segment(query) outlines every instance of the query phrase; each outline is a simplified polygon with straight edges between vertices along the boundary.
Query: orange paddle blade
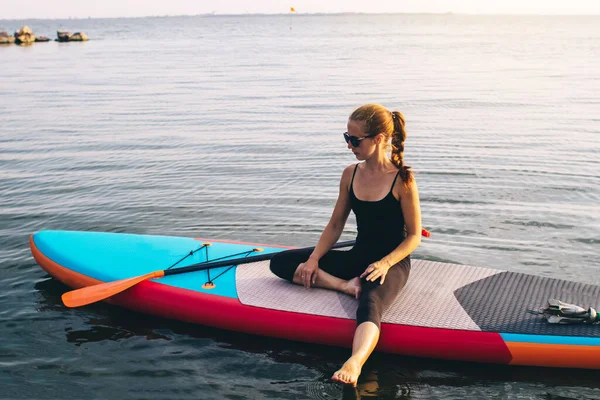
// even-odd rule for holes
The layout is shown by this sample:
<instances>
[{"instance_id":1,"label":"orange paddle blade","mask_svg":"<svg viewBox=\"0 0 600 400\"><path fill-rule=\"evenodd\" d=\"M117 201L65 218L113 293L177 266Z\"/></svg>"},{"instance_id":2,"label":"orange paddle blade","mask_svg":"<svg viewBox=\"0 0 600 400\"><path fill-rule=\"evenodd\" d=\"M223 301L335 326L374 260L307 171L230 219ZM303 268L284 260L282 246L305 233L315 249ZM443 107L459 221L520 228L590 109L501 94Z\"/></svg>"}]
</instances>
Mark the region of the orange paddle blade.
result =
<instances>
[{"instance_id":1,"label":"orange paddle blade","mask_svg":"<svg viewBox=\"0 0 600 400\"><path fill-rule=\"evenodd\" d=\"M103 283L74 290L63 294L62 300L66 307L78 307L100 301L122 292L135 285L143 281L150 279L164 277L164 271L160 270L145 275L109 282Z\"/></svg>"}]
</instances>

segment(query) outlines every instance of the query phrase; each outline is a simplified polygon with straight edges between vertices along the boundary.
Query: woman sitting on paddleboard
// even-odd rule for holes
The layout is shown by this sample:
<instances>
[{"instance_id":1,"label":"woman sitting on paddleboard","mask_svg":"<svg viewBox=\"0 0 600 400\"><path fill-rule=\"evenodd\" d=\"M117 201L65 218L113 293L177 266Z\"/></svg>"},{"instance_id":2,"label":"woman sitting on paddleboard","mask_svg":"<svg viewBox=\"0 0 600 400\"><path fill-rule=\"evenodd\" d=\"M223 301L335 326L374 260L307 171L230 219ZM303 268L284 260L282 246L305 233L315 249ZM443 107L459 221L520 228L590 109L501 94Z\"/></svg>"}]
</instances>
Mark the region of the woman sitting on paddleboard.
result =
<instances>
[{"instance_id":1,"label":"woman sitting on paddleboard","mask_svg":"<svg viewBox=\"0 0 600 400\"><path fill-rule=\"evenodd\" d=\"M337 290L356 297L359 301L357 313L357 326L354 336L351 356L338 371L333 374L332 379L346 383L356 385L362 367L374 349L379 338L381 314L393 301L407 282L411 266L409 254L418 247L421 241L421 216L417 186L409 166L404 165L403 154L406 135L404 116L398 111L391 112L381 105L368 104L358 108L350 115L344 137L350 149L361 163L347 167L342 174L338 199L329 222L312 252L298 253L280 253L272 259L270 265L273 273L296 284ZM330 250L341 235L351 210L355 213L358 233L354 247L348 251ZM391 159L387 155L387 149L391 139Z\"/></svg>"}]
</instances>

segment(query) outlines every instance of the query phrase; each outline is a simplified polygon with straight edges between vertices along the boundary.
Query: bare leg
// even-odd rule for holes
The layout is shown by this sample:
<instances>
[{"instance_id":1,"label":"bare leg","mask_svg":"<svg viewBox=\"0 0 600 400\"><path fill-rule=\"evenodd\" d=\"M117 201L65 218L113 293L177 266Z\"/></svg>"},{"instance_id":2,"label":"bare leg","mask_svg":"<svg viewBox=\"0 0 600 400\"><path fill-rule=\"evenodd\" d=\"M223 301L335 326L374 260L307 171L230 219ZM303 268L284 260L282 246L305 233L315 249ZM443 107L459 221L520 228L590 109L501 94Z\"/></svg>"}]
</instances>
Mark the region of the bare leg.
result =
<instances>
[{"instance_id":1,"label":"bare leg","mask_svg":"<svg viewBox=\"0 0 600 400\"><path fill-rule=\"evenodd\" d=\"M361 290L361 285L360 278L356 277L347 281L332 275L320 269L317 272L317 276L315 284L312 286L338 291L354 297L358 300ZM304 283L297 270L296 271L293 277L293 282L299 285L303 285Z\"/></svg>"},{"instance_id":2,"label":"bare leg","mask_svg":"<svg viewBox=\"0 0 600 400\"><path fill-rule=\"evenodd\" d=\"M364 364L373 351L378 341L380 332L376 324L367 321L360 324L355 331L352 348L352 355L343 365L339 370L334 373L331 379L337 381L355 386Z\"/></svg>"}]
</instances>

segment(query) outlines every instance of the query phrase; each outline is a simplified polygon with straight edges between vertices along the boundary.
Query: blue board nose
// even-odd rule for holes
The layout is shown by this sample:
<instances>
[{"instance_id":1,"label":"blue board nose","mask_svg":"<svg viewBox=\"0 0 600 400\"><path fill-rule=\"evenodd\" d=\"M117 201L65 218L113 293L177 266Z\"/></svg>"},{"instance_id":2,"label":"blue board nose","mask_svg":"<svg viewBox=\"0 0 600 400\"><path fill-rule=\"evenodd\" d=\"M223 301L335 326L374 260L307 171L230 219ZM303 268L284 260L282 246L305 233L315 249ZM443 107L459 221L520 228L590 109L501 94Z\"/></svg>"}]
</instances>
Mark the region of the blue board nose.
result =
<instances>
[{"instance_id":1,"label":"blue board nose","mask_svg":"<svg viewBox=\"0 0 600 400\"><path fill-rule=\"evenodd\" d=\"M166 269L202 245L205 241L191 238L167 236L96 232L46 230L33 234L33 241L40 252L56 263L68 269L104 282L118 280L146 274L153 271ZM177 287L218 295L237 298L234 267L219 277L215 289L202 288L209 279L208 273L212 279L229 268L223 267L209 271L202 271L168 276L160 279L161 283ZM206 249L201 249L178 264L173 269L245 252L251 252L255 245L214 242ZM282 250L277 248L265 248L265 252L273 252Z\"/></svg>"}]
</instances>

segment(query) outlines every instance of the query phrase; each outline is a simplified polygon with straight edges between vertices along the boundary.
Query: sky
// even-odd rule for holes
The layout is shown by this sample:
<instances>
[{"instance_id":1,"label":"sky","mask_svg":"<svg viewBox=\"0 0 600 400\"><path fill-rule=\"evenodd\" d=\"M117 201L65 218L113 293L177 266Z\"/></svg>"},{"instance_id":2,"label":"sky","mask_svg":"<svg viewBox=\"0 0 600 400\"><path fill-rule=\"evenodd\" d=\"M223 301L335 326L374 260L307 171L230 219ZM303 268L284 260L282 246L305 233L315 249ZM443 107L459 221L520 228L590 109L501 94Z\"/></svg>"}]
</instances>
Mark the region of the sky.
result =
<instances>
[{"instance_id":1,"label":"sky","mask_svg":"<svg viewBox=\"0 0 600 400\"><path fill-rule=\"evenodd\" d=\"M600 0L286 0L163 0L99 0L95 1L75 0L0 0L0 19L59 18L95 18L207 14L288 13L291 6L299 13L328 13L351 12L378 13L444 13L448 12L470 14L557 14L600 15Z\"/></svg>"}]
</instances>

